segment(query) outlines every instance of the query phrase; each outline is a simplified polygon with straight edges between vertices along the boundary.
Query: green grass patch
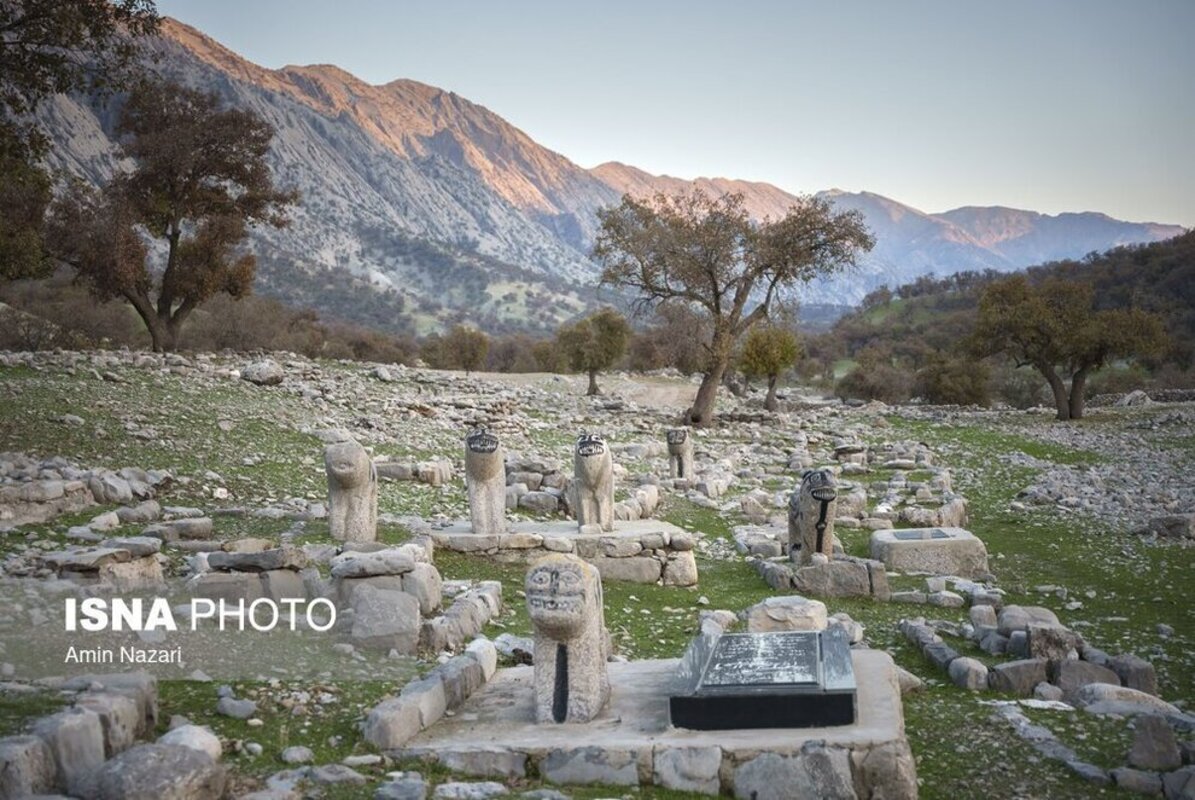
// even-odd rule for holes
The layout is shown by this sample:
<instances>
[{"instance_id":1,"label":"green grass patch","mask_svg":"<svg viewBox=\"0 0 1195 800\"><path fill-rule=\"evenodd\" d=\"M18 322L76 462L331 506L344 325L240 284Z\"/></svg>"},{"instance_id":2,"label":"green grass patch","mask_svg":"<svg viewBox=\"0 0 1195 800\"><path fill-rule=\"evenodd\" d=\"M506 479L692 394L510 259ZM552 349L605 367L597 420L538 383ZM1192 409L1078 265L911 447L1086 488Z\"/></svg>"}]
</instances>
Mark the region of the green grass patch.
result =
<instances>
[{"instance_id":1,"label":"green grass patch","mask_svg":"<svg viewBox=\"0 0 1195 800\"><path fill-rule=\"evenodd\" d=\"M32 721L39 717L55 713L66 704L62 695L48 691L26 692L0 691L0 736L16 735L25 732Z\"/></svg>"}]
</instances>

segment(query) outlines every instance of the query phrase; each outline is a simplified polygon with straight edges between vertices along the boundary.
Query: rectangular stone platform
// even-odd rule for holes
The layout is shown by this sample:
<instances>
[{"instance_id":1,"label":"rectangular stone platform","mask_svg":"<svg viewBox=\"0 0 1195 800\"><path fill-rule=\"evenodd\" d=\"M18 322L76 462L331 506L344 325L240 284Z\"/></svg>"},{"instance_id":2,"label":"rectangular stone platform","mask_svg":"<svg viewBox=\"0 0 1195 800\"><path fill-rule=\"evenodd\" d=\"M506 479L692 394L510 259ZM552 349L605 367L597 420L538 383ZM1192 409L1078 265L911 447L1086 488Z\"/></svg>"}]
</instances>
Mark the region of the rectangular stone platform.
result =
<instances>
[{"instance_id":1,"label":"rectangular stone platform","mask_svg":"<svg viewBox=\"0 0 1195 800\"><path fill-rule=\"evenodd\" d=\"M933 528L886 529L873 532L870 541L870 553L872 558L883 562L888 570L900 572L921 572L970 578L979 578L989 573L986 548L983 541L967 530L955 527L937 527Z\"/></svg>"},{"instance_id":2,"label":"rectangular stone platform","mask_svg":"<svg viewBox=\"0 0 1195 800\"><path fill-rule=\"evenodd\" d=\"M504 562L530 562L550 552L573 553L597 567L604 580L621 580L642 583L655 583L662 580L665 585L689 586L698 583L697 566L692 552L696 541L696 535L668 522L649 519L615 522L613 531L596 534L581 534L575 521L560 520L551 522L511 521L509 533L497 535L474 535L468 522L460 522L446 528L433 529L430 533L436 547L459 552L486 554Z\"/></svg>"},{"instance_id":3,"label":"rectangular stone platform","mask_svg":"<svg viewBox=\"0 0 1195 800\"><path fill-rule=\"evenodd\" d=\"M789 779L771 791L758 791L759 800L769 797L817 797L817 787L884 787L888 798L916 798L915 767L905 738L901 698L891 657L879 650L856 650L851 653L857 684L858 718L852 725L796 729L693 731L669 725L669 690L674 686L680 659L610 663L611 698L606 710L588 724L537 725L534 718L532 667L504 668L456 712L417 736L395 755L435 759L456 771L475 776L520 777L533 770L552 782L562 784L656 785L699 794L717 794L722 790L749 797L753 779L763 773Z\"/></svg>"}]
</instances>

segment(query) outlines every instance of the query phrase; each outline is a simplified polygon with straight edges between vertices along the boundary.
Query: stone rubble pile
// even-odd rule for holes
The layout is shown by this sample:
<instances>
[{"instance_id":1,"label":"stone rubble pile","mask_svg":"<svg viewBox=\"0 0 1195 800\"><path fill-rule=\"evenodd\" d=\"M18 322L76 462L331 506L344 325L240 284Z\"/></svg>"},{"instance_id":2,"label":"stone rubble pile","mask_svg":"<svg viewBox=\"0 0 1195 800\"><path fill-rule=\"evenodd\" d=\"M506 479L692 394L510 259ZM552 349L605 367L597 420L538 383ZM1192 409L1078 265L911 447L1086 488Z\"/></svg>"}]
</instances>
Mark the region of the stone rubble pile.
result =
<instances>
[{"instance_id":1,"label":"stone rubble pile","mask_svg":"<svg viewBox=\"0 0 1195 800\"><path fill-rule=\"evenodd\" d=\"M83 469L60 457L44 460L35 459L23 453L0 453L0 531L22 525L46 522L61 514L81 511L97 504L126 504L151 499L158 487L169 484L173 478L168 472L127 467L117 471L106 469Z\"/></svg>"}]
</instances>

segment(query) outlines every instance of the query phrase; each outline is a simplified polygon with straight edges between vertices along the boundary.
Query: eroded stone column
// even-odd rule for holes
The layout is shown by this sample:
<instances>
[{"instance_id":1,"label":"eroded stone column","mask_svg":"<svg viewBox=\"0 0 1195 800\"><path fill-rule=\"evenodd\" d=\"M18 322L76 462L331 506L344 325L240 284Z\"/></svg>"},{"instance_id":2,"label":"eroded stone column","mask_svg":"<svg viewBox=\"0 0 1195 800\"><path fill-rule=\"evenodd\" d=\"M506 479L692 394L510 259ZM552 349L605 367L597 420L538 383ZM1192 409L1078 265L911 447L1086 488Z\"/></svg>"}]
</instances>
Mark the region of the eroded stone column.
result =
<instances>
[{"instance_id":1,"label":"eroded stone column","mask_svg":"<svg viewBox=\"0 0 1195 800\"><path fill-rule=\"evenodd\" d=\"M473 533L483 535L494 535L506 532L507 526L505 515L506 505L506 489L504 453L497 436L482 427L469 433L465 446L465 471L471 523Z\"/></svg>"},{"instance_id":2,"label":"eroded stone column","mask_svg":"<svg viewBox=\"0 0 1195 800\"><path fill-rule=\"evenodd\" d=\"M609 701L610 687L607 671L608 637L605 630L602 587L598 570L574 554L552 554L535 562L526 575L525 591L530 617L534 627L534 681L537 723L587 722L595 718Z\"/></svg>"},{"instance_id":3,"label":"eroded stone column","mask_svg":"<svg viewBox=\"0 0 1195 800\"><path fill-rule=\"evenodd\" d=\"M823 554L827 559L833 556L834 535L833 531L836 512L837 485L833 473L828 470L811 470L805 474L798 489L791 495L788 511L789 554L791 559L802 566L814 563L814 554Z\"/></svg>"},{"instance_id":4,"label":"eroded stone column","mask_svg":"<svg viewBox=\"0 0 1195 800\"><path fill-rule=\"evenodd\" d=\"M328 514L331 537L344 541L376 541L378 481L376 470L366 449L356 441L350 440L328 445L325 449L325 462L328 484Z\"/></svg>"}]
</instances>

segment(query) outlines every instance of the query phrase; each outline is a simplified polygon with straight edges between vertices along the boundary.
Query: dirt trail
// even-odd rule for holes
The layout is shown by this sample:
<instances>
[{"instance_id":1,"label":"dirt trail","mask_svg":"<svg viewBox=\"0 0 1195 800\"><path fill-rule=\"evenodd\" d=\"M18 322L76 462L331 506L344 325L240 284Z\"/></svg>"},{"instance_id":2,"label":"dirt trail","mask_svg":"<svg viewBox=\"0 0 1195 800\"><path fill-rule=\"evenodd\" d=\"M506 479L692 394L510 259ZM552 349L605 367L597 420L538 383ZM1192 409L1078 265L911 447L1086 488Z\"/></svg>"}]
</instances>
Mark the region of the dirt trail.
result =
<instances>
[{"instance_id":1,"label":"dirt trail","mask_svg":"<svg viewBox=\"0 0 1195 800\"><path fill-rule=\"evenodd\" d=\"M599 377L599 384L604 394L620 397L639 405L655 410L674 411L678 414L691 405L697 390L697 385L685 379L658 377L627 377L608 375ZM514 386L538 386L544 388L555 388L580 395L586 391L588 377L577 375L556 375L548 373L474 373L479 377L492 382Z\"/></svg>"}]
</instances>

